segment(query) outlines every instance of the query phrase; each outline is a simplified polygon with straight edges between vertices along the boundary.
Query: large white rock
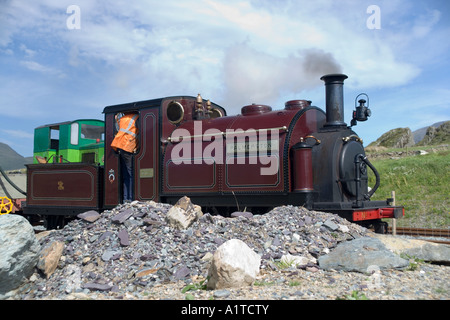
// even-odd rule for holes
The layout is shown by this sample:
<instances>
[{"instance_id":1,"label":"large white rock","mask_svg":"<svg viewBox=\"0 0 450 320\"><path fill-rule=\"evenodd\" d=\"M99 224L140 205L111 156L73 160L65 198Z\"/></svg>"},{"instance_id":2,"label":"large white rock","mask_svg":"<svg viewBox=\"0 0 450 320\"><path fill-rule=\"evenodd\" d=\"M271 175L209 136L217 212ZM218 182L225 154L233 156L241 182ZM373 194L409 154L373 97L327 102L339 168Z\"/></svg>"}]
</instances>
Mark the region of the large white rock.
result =
<instances>
[{"instance_id":1,"label":"large white rock","mask_svg":"<svg viewBox=\"0 0 450 320\"><path fill-rule=\"evenodd\" d=\"M261 257L250 248L242 241L237 239L231 239L222 244L215 252L208 272L209 279L207 285L208 289L217 289L246 286L253 283L258 275L261 261Z\"/></svg>"},{"instance_id":2,"label":"large white rock","mask_svg":"<svg viewBox=\"0 0 450 320\"><path fill-rule=\"evenodd\" d=\"M0 299L5 298L4 294L19 287L26 279L32 275L39 258L40 245L29 222L24 217L14 214L0 215Z\"/></svg>"}]
</instances>

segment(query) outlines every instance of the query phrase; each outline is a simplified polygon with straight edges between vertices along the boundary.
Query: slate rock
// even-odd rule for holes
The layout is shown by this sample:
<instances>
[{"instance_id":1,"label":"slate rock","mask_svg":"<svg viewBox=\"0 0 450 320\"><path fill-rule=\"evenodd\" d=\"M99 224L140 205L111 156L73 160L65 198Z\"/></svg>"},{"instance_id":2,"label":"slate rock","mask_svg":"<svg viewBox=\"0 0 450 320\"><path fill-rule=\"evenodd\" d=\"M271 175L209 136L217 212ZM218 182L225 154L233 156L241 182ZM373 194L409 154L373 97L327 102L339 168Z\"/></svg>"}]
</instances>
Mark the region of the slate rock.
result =
<instances>
[{"instance_id":1,"label":"slate rock","mask_svg":"<svg viewBox=\"0 0 450 320\"><path fill-rule=\"evenodd\" d=\"M101 244L103 240L107 239L109 237L113 234L111 231L106 231L96 240L95 244L98 245L96 244Z\"/></svg>"},{"instance_id":2,"label":"slate rock","mask_svg":"<svg viewBox=\"0 0 450 320\"><path fill-rule=\"evenodd\" d=\"M120 224L124 222L133 214L133 210L134 209L131 208L121 211L110 220L114 223Z\"/></svg>"},{"instance_id":3,"label":"slate rock","mask_svg":"<svg viewBox=\"0 0 450 320\"><path fill-rule=\"evenodd\" d=\"M118 237L120 241L120 245L124 247L130 245L128 232L127 231L126 229L123 229L118 232Z\"/></svg>"},{"instance_id":4,"label":"slate rock","mask_svg":"<svg viewBox=\"0 0 450 320\"><path fill-rule=\"evenodd\" d=\"M91 210L77 215L77 217L81 219L92 223L99 219L101 216L97 211Z\"/></svg>"},{"instance_id":5,"label":"slate rock","mask_svg":"<svg viewBox=\"0 0 450 320\"><path fill-rule=\"evenodd\" d=\"M272 242L272 246L280 246L281 244L281 242L278 236L275 236Z\"/></svg>"},{"instance_id":6,"label":"slate rock","mask_svg":"<svg viewBox=\"0 0 450 320\"><path fill-rule=\"evenodd\" d=\"M312 224L313 221L311 217L307 216L304 218L304 222L307 226L308 225Z\"/></svg>"},{"instance_id":7,"label":"slate rock","mask_svg":"<svg viewBox=\"0 0 450 320\"><path fill-rule=\"evenodd\" d=\"M381 269L400 269L408 266L409 264L408 260L403 259L386 248L386 246L378 239L367 237L362 237L354 240L341 243L333 250L329 254L319 257L318 262L320 267L327 270L331 269L347 271L355 271L363 273L367 273L370 266L377 266Z\"/></svg>"},{"instance_id":8,"label":"slate rock","mask_svg":"<svg viewBox=\"0 0 450 320\"><path fill-rule=\"evenodd\" d=\"M231 295L231 292L225 289L221 289L223 290L215 290L213 294L214 297L217 298L226 298Z\"/></svg>"},{"instance_id":9,"label":"slate rock","mask_svg":"<svg viewBox=\"0 0 450 320\"><path fill-rule=\"evenodd\" d=\"M389 235L375 234L373 236L381 241L385 244L388 249L400 255L402 254L429 262L441 263L450 264L450 246L445 244L432 243L424 240L402 238Z\"/></svg>"},{"instance_id":10,"label":"slate rock","mask_svg":"<svg viewBox=\"0 0 450 320\"><path fill-rule=\"evenodd\" d=\"M106 262L106 261L115 260L121 257L121 251L115 250L108 250L110 249L106 250L105 251L102 255L102 260Z\"/></svg>"},{"instance_id":11,"label":"slate rock","mask_svg":"<svg viewBox=\"0 0 450 320\"><path fill-rule=\"evenodd\" d=\"M177 280L180 280L186 278L190 273L191 272L190 269L185 266L182 266L176 270L174 274L174 278Z\"/></svg>"},{"instance_id":12,"label":"slate rock","mask_svg":"<svg viewBox=\"0 0 450 320\"><path fill-rule=\"evenodd\" d=\"M86 283L81 286L84 289L94 290L101 291L110 291L113 287L112 285L96 283Z\"/></svg>"},{"instance_id":13,"label":"slate rock","mask_svg":"<svg viewBox=\"0 0 450 320\"><path fill-rule=\"evenodd\" d=\"M236 211L231 214L231 217L244 217L249 219L253 218L253 214L250 212L245 211L245 212Z\"/></svg>"},{"instance_id":14,"label":"slate rock","mask_svg":"<svg viewBox=\"0 0 450 320\"><path fill-rule=\"evenodd\" d=\"M329 219L325 221L323 225L329 228L330 230L334 231L338 229L340 227L330 219Z\"/></svg>"}]
</instances>

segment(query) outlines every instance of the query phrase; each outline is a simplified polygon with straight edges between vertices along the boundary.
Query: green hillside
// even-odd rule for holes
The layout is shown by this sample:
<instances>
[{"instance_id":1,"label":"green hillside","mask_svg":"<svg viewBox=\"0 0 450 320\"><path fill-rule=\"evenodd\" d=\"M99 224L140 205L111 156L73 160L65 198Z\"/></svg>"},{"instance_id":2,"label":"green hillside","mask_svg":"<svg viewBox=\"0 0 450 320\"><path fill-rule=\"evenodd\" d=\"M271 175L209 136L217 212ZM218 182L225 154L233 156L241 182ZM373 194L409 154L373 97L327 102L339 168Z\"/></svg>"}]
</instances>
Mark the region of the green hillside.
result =
<instances>
[{"instance_id":1,"label":"green hillside","mask_svg":"<svg viewBox=\"0 0 450 320\"><path fill-rule=\"evenodd\" d=\"M430 149L429 154L423 155L412 155L405 157L395 158L397 157L370 160L379 172L381 180L381 185L372 198L374 200L383 200L391 197L391 191L395 191L396 195L396 204L401 205L405 207L405 217L398 220L398 226L450 228L450 151L448 149L434 152ZM369 174L369 186L373 186L376 183L373 174Z\"/></svg>"},{"instance_id":2,"label":"green hillside","mask_svg":"<svg viewBox=\"0 0 450 320\"><path fill-rule=\"evenodd\" d=\"M415 145L419 146L423 146L433 144L431 145L448 144L450 143L450 121L447 121L436 128L431 126L428 128L424 137L420 142Z\"/></svg>"}]
</instances>

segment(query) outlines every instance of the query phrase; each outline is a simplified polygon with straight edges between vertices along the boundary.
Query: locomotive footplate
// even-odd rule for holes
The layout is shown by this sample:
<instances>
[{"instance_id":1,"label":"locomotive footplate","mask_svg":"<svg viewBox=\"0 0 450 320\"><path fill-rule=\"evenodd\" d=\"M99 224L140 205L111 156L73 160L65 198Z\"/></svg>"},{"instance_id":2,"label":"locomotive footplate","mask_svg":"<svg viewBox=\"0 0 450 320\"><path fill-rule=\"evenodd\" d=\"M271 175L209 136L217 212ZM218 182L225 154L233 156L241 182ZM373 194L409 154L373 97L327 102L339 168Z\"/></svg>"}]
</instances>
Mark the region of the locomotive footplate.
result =
<instances>
[{"instance_id":1,"label":"locomotive footplate","mask_svg":"<svg viewBox=\"0 0 450 320\"><path fill-rule=\"evenodd\" d=\"M362 201L358 203L358 207L354 207L352 203L348 202L336 203L322 203L324 202L314 203L314 210L330 212L338 215L350 221L359 222L389 218L400 218L404 216L404 207L400 206L392 206L387 203L387 201Z\"/></svg>"}]
</instances>

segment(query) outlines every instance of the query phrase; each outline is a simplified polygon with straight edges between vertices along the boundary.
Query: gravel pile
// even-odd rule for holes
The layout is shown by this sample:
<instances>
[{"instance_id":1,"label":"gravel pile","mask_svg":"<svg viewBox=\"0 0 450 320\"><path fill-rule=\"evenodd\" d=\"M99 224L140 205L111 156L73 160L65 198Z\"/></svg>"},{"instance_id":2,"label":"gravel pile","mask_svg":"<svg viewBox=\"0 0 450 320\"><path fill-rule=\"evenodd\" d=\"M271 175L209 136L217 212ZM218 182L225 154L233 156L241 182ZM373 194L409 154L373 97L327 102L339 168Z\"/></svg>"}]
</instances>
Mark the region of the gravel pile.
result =
<instances>
[{"instance_id":1,"label":"gravel pile","mask_svg":"<svg viewBox=\"0 0 450 320\"><path fill-rule=\"evenodd\" d=\"M300 207L286 206L278 207L263 215L252 215L248 213L236 213L234 217L212 216L207 212L186 230L180 230L170 227L166 221L166 215L172 205L152 202L139 202L135 201L102 213L100 218L92 223L79 219L72 221L62 229L54 231L39 240L42 247L55 241L64 242L64 249L57 270L48 278L36 272L27 283L19 289L13 299L67 299L75 297L94 294L94 299L99 294L106 299L146 299L149 292L164 285L169 285L181 282L188 284L197 279L205 279L211 258L217 247L227 240L235 238L243 241L262 257L261 266L261 275L277 270L276 262L284 255L303 256L309 262L295 269L318 272L317 257L326 254L340 242L363 236L369 231L336 215L320 212L310 211Z\"/></svg>"}]
</instances>

